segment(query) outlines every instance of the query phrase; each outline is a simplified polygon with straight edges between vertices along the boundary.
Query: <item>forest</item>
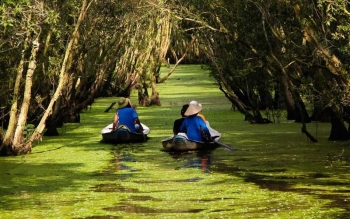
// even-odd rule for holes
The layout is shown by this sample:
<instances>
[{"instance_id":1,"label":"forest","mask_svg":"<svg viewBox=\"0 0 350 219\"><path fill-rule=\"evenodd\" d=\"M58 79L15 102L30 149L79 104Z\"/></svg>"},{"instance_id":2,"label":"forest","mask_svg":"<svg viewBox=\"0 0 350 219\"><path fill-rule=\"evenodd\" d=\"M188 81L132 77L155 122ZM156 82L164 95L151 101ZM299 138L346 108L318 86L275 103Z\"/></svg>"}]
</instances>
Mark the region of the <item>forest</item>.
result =
<instances>
[{"instance_id":1,"label":"forest","mask_svg":"<svg viewBox=\"0 0 350 219\"><path fill-rule=\"evenodd\" d=\"M285 112L287 119L301 124L301 130L312 141L318 140L307 131L306 124L312 121L327 121L332 124L328 140L350 140L348 124L350 120L349 95L350 2L346 0L205 0L64 0L4 0L0 5L0 142L0 152L2 156L27 154L31 152L34 142L41 141L43 135L58 135L57 129L66 123L80 122L80 112L90 107L98 97L129 96L131 91L136 90L138 94L138 105L147 107L155 105L161 106L162 98L156 86L167 81L178 65L182 63L203 65L215 80L218 88L239 112L243 114L246 120L253 124L274 122L272 118ZM174 66L166 73L160 74L160 68L170 64Z\"/></svg>"}]
</instances>

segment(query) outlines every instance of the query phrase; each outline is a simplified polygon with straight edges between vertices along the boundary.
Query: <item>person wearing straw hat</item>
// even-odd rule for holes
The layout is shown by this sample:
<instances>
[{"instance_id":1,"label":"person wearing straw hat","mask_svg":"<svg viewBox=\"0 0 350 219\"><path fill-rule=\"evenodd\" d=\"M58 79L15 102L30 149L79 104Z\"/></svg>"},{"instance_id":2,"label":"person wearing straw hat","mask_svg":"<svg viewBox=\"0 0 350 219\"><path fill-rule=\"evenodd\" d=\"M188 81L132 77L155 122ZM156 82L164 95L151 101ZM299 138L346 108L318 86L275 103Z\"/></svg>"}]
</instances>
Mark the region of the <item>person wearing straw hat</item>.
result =
<instances>
[{"instance_id":1,"label":"person wearing straw hat","mask_svg":"<svg viewBox=\"0 0 350 219\"><path fill-rule=\"evenodd\" d=\"M131 105L130 98L120 97L118 100L117 104L118 104L116 112L114 118L112 131L117 130L115 129L122 125L129 127L130 132L138 133L136 132L142 132L142 126L139 120L138 115L136 111Z\"/></svg>"},{"instance_id":2,"label":"person wearing straw hat","mask_svg":"<svg viewBox=\"0 0 350 219\"><path fill-rule=\"evenodd\" d=\"M202 118L204 122L206 122L206 118L205 117L202 113L202 110L196 115ZM197 105L203 109L202 104L194 100L189 103L192 104Z\"/></svg>"},{"instance_id":3,"label":"person wearing straw hat","mask_svg":"<svg viewBox=\"0 0 350 219\"><path fill-rule=\"evenodd\" d=\"M197 116L197 115L202 109L202 107L197 104L189 104L189 105L184 115L187 116L183 122L180 128L180 132L185 132L187 135L189 139L202 142L205 141L212 141L212 139L209 130L206 125L206 124L201 117Z\"/></svg>"}]
</instances>

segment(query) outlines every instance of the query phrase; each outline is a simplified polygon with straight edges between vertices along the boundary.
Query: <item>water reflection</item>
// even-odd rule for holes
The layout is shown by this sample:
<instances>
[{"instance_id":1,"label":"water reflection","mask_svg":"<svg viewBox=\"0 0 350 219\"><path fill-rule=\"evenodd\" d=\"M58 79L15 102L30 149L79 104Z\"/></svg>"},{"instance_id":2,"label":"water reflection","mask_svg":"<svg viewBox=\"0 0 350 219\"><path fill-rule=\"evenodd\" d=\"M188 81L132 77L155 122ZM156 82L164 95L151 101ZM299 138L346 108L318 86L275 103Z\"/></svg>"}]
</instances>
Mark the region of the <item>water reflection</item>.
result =
<instances>
[{"instance_id":1,"label":"water reflection","mask_svg":"<svg viewBox=\"0 0 350 219\"><path fill-rule=\"evenodd\" d=\"M104 170L104 174L113 174L119 172L119 174L117 175L120 180L125 180L133 176L133 173L138 171L139 170L134 168L129 164L132 162L136 162L136 158L135 158L134 154L130 153L123 151L125 152L113 152L113 158L110 163L108 167Z\"/></svg>"},{"instance_id":2,"label":"water reflection","mask_svg":"<svg viewBox=\"0 0 350 219\"><path fill-rule=\"evenodd\" d=\"M114 153L113 151L114 157L114 158L112 162L113 167L112 169L116 172L122 170L127 170L130 172L134 172L138 170L134 169L127 165L128 163L132 162L136 162L136 158L134 154L135 151L139 150L139 152L142 151L144 146L142 146L139 144L120 144L115 147Z\"/></svg>"},{"instance_id":3,"label":"water reflection","mask_svg":"<svg viewBox=\"0 0 350 219\"><path fill-rule=\"evenodd\" d=\"M193 168L200 169L204 173L208 173L210 172L211 160L211 152L209 151L188 151L186 152L168 152L169 155L174 159L180 161L182 161L183 165L177 167L174 169Z\"/></svg>"}]
</instances>

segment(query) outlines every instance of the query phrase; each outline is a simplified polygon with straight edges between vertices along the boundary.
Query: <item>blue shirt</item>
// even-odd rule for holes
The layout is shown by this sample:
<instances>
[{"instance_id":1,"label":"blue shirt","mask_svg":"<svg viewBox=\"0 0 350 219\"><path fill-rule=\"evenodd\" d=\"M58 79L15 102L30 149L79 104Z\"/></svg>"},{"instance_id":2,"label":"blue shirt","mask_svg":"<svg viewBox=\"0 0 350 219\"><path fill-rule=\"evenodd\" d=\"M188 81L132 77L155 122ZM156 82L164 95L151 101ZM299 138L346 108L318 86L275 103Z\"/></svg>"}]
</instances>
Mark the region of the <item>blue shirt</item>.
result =
<instances>
[{"instance_id":1,"label":"blue shirt","mask_svg":"<svg viewBox=\"0 0 350 219\"><path fill-rule=\"evenodd\" d=\"M186 132L187 135L189 139L202 142L203 141L202 136L200 129L202 127L203 130L208 137L210 137L211 136L209 131L205 123L202 118L196 115L194 115L186 118L183 122L180 128L181 133L182 132Z\"/></svg>"},{"instance_id":2,"label":"blue shirt","mask_svg":"<svg viewBox=\"0 0 350 219\"><path fill-rule=\"evenodd\" d=\"M138 118L138 115L135 109L129 107L125 107L123 108L117 109L118 116L119 118L118 125L124 125L128 127L130 131L135 133L137 132L135 128L135 119Z\"/></svg>"}]
</instances>

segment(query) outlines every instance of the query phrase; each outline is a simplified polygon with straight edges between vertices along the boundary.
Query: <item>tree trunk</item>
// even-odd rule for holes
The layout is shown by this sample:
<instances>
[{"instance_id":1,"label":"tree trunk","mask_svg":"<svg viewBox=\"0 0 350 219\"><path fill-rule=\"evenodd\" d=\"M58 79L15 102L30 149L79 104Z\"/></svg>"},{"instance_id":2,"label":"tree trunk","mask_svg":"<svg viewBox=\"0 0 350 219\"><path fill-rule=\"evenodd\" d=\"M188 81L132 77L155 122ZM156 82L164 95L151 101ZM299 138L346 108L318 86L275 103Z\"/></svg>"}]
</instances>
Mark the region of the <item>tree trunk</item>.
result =
<instances>
[{"instance_id":1,"label":"tree trunk","mask_svg":"<svg viewBox=\"0 0 350 219\"><path fill-rule=\"evenodd\" d=\"M346 127L343 120L341 110L337 107L334 106L330 108L331 125L331 132L329 137L328 140L333 141L334 141L341 140L339 141L349 140L350 138L350 133L348 129Z\"/></svg>"},{"instance_id":2,"label":"tree trunk","mask_svg":"<svg viewBox=\"0 0 350 219\"><path fill-rule=\"evenodd\" d=\"M295 97L294 97L297 109L295 113L296 115L295 122L311 123L311 119L306 109L306 107L304 103L301 98L299 93L295 91Z\"/></svg>"},{"instance_id":3,"label":"tree trunk","mask_svg":"<svg viewBox=\"0 0 350 219\"><path fill-rule=\"evenodd\" d=\"M161 106L160 98L159 97L159 92L158 94L156 84L155 77L153 77L152 83L151 87L152 85L152 94L150 100L150 102L151 100L150 105L154 105Z\"/></svg>"},{"instance_id":4,"label":"tree trunk","mask_svg":"<svg viewBox=\"0 0 350 219\"><path fill-rule=\"evenodd\" d=\"M235 94L232 90L228 89L230 87L226 87L225 85L226 91L223 87L221 83L225 83L223 82L222 81L219 85L219 88L224 94L238 110L240 112L245 115L246 120L250 121L249 120L254 118L254 117L248 110L245 104L240 101L240 100Z\"/></svg>"},{"instance_id":5,"label":"tree trunk","mask_svg":"<svg viewBox=\"0 0 350 219\"><path fill-rule=\"evenodd\" d=\"M86 100L78 104L74 107L74 113L78 113L89 105L91 105L94 100L99 93L102 93L99 91L103 88L102 87L104 81L104 77L106 73L113 63L115 63L117 55L110 55L115 58L111 59L107 59L108 55L102 58L102 63L103 63L98 71L98 73L94 85L93 83L90 89L89 88L90 92L87 97ZM132 81L128 87L128 91L129 97L133 84L136 82Z\"/></svg>"},{"instance_id":6,"label":"tree trunk","mask_svg":"<svg viewBox=\"0 0 350 219\"><path fill-rule=\"evenodd\" d=\"M84 17L89 7L93 2L92 0L87 6L87 0L83 0L81 10L74 31L70 40L67 46L63 62L61 68L59 76L59 82L54 94L47 108L38 125L34 131L28 143L29 144L35 140L37 140L41 139L41 136L45 127L45 122L48 117L52 112L53 107L57 100L60 96L66 82L65 77L66 79L66 65L73 49L72 46L74 42L74 41L78 39L78 31L80 26L84 19Z\"/></svg>"},{"instance_id":7,"label":"tree trunk","mask_svg":"<svg viewBox=\"0 0 350 219\"><path fill-rule=\"evenodd\" d=\"M146 83L145 82L141 85L143 86L138 86L138 99L139 105L144 106L150 106L150 104L151 100L150 102L147 86L148 87Z\"/></svg>"},{"instance_id":8,"label":"tree trunk","mask_svg":"<svg viewBox=\"0 0 350 219\"><path fill-rule=\"evenodd\" d=\"M316 142L318 141L308 132L307 133L306 124L306 117L307 115L305 107L291 80L290 81L289 77L287 73L287 70L282 64L272 51L271 50L270 54L273 59L277 64L279 67L281 71L281 75L283 80L283 85L284 89L288 88L288 92L290 93L292 99L295 104L296 109L298 112L300 116L302 124L302 129L301 127L302 132L306 134L311 141ZM310 120L309 117L308 120Z\"/></svg>"},{"instance_id":9,"label":"tree trunk","mask_svg":"<svg viewBox=\"0 0 350 219\"><path fill-rule=\"evenodd\" d=\"M174 54L175 57L176 55L176 63L173 67L165 76L160 79L158 83L162 83L166 81L171 75L175 70L176 68L186 56L187 52L187 48L186 51L180 59L178 59L175 52L173 52Z\"/></svg>"},{"instance_id":10,"label":"tree trunk","mask_svg":"<svg viewBox=\"0 0 350 219\"><path fill-rule=\"evenodd\" d=\"M289 78L287 74L282 72L280 78L283 91L284 99L285 104L287 112L287 120L295 120L296 116L295 117L296 111L295 104L292 93L291 93L289 83Z\"/></svg>"},{"instance_id":11,"label":"tree trunk","mask_svg":"<svg viewBox=\"0 0 350 219\"><path fill-rule=\"evenodd\" d=\"M9 124L6 131L1 147L0 154L5 155L9 155L19 153L14 151L13 150L20 146L18 142L22 142L23 136L19 135L24 133L23 132L24 127L18 126L18 101L20 97L20 87L24 70L26 59L26 51L30 48L31 38L32 31L27 31L26 37L24 41L24 45L21 54L21 59L18 66L17 70L17 74L14 87L12 103L10 113ZM31 58L32 58L27 71L27 80L30 80L30 85L26 80L26 85L25 89L29 89L29 93L31 89L31 80L32 80L31 76L34 72L36 55L38 47L32 47ZM32 20L31 14L29 14L26 21L28 25ZM25 109L25 104L22 104L22 110L26 110L25 114L26 116L29 108ZM16 136L16 143L18 145L13 148L14 140L14 136ZM25 124L26 117L20 122ZM33 66L33 70L29 69ZM24 97L28 99L28 96ZM22 113L22 118L24 115ZM22 101L25 102L26 100ZM30 102L30 96L29 99Z\"/></svg>"},{"instance_id":12,"label":"tree trunk","mask_svg":"<svg viewBox=\"0 0 350 219\"><path fill-rule=\"evenodd\" d=\"M17 126L14 135L12 146L12 151L14 155L23 154L29 153L31 150L31 144L25 144L25 141L23 133L25 127L27 122L28 111L29 109L31 98L31 92L33 81L32 79L33 77L34 72L36 68L36 63L37 53L39 48L39 44L37 40L36 39L33 43L32 47L32 51L26 77L25 85L24 94L23 100L18 118Z\"/></svg>"},{"instance_id":13,"label":"tree trunk","mask_svg":"<svg viewBox=\"0 0 350 219\"><path fill-rule=\"evenodd\" d=\"M300 5L296 4L294 8L297 17L302 27L306 41L311 45L314 50L314 54L320 59L323 60L327 69L331 73L329 82L333 82L334 87L338 87L340 92L345 92L345 90L348 86L348 83L346 79L348 76L348 71L343 67L340 61L332 52L329 47L325 46L317 33L313 27L314 24L303 17L302 17ZM330 109L330 114L331 122L332 126L330 135L329 140L349 140L349 133L344 124L344 122L341 108L342 103L338 102L333 104ZM332 97L332 93L325 89L321 92L328 92ZM339 94L335 94L334 98L335 100Z\"/></svg>"},{"instance_id":14,"label":"tree trunk","mask_svg":"<svg viewBox=\"0 0 350 219\"><path fill-rule=\"evenodd\" d=\"M24 69L25 55L28 39L29 38L27 38L24 43L25 45L23 51L22 49L22 54L21 59L19 65L17 69L17 74L14 87L12 103L10 113L9 119L9 123L1 145L0 154L3 155L10 155L11 153L11 148L15 131L15 129L17 122L18 101L19 95L19 88L21 83L23 70Z\"/></svg>"},{"instance_id":15,"label":"tree trunk","mask_svg":"<svg viewBox=\"0 0 350 219\"><path fill-rule=\"evenodd\" d=\"M57 128L58 127L62 127L63 125L63 120L62 116L60 112L62 98L57 100L55 106L54 104L53 108L51 116L50 114L46 121L46 128L47 128L44 134L46 136L55 136L59 135Z\"/></svg>"},{"instance_id":16,"label":"tree trunk","mask_svg":"<svg viewBox=\"0 0 350 219\"><path fill-rule=\"evenodd\" d=\"M245 115L245 118L251 119L255 118L254 117L248 110L246 106L243 102L241 102L239 98L231 88L225 79L222 72L219 70L222 69L218 67L217 63L214 62L214 64L217 70L218 74L219 88L224 94L239 111L240 112Z\"/></svg>"}]
</instances>

